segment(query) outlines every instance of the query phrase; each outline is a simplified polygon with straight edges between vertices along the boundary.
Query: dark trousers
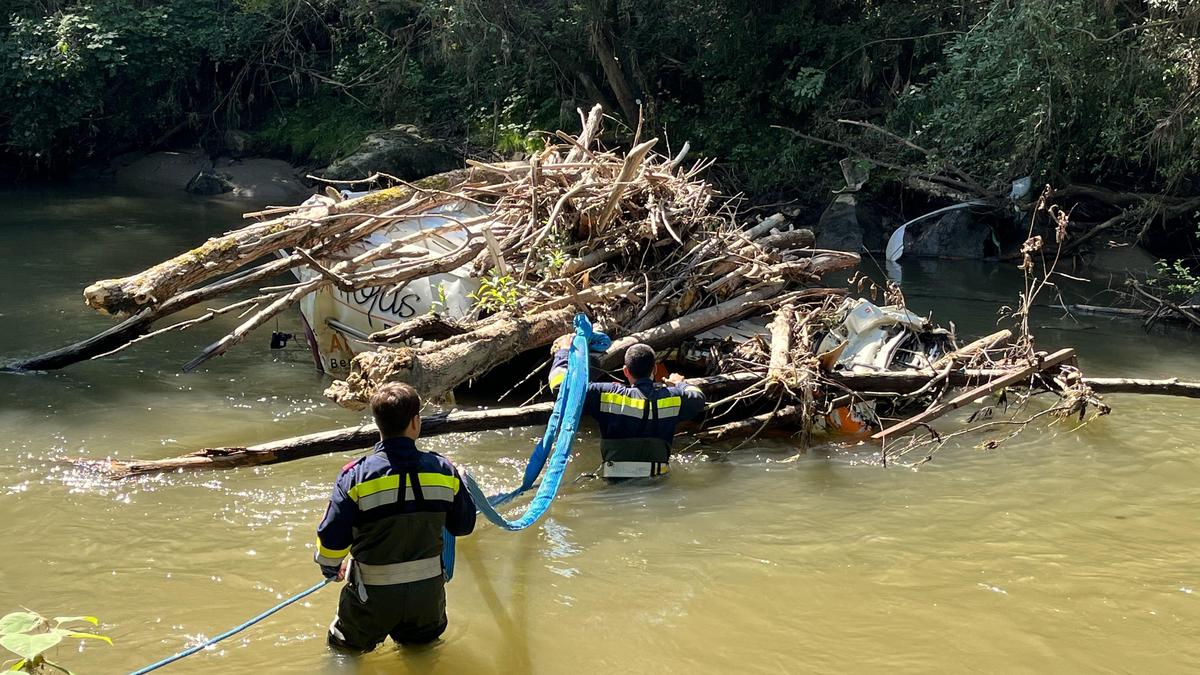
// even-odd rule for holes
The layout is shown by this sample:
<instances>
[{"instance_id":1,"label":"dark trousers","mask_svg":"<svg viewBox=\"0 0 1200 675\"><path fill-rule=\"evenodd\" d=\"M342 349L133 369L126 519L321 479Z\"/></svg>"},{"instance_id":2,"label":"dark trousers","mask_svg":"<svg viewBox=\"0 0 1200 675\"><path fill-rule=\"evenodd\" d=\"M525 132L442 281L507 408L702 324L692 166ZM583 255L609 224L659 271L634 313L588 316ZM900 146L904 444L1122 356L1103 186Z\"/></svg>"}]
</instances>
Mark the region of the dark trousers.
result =
<instances>
[{"instance_id":1,"label":"dark trousers","mask_svg":"<svg viewBox=\"0 0 1200 675\"><path fill-rule=\"evenodd\" d=\"M332 646L363 652L371 651L389 636L398 644L420 644L434 641L445 631L447 624L444 577L440 575L427 580L386 586L365 586L366 601L361 598L359 585L352 575L341 591L337 615L330 627L328 639Z\"/></svg>"}]
</instances>

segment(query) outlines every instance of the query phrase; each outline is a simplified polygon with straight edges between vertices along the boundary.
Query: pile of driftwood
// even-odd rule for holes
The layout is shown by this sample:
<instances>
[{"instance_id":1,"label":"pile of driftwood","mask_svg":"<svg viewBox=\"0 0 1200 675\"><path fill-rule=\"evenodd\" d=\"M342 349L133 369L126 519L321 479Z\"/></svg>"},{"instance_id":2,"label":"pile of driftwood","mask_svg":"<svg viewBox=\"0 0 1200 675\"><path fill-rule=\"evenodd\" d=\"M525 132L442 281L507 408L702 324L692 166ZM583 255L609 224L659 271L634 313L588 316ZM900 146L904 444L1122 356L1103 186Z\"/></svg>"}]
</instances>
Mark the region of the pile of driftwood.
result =
<instances>
[{"instance_id":1,"label":"pile of driftwood","mask_svg":"<svg viewBox=\"0 0 1200 675\"><path fill-rule=\"evenodd\" d=\"M867 432L885 440L915 429L929 429L930 438L914 436L907 447L880 453L882 461L942 442L928 422L990 393L1019 387L1024 399L1039 391L1055 391L1061 402L1036 414L1077 415L1108 412L1098 393L1143 390L1200 397L1200 384L1083 379L1068 348L1049 353L1035 349L1024 317L1014 328L960 346L952 334L923 324L913 336L898 335L891 349L912 338L911 357L866 369L839 362L838 330L854 303L847 288L826 286L824 276L858 266L858 254L812 249L813 232L792 227L780 214L746 224L701 176L705 162L683 165L686 150L673 157L656 152L658 141L634 138L627 152L605 151L598 142L603 115L598 107L585 116L578 137L560 132L528 161L499 164L472 162L464 169L347 198L333 189L302 204L247 214L256 221L130 277L98 281L83 291L88 306L125 319L110 330L75 345L17 364L28 369L48 369L112 353L169 331L185 329L236 312L242 322L183 367L188 370L227 351L259 327L311 294L332 288L344 291L396 286L450 270L470 269L474 276L508 284L509 291L464 317L422 315L369 335L348 376L327 388L328 398L358 410L381 382L403 379L434 399L569 332L574 314L584 310L615 342L597 361L602 369L616 369L627 346L640 341L668 351L699 334L754 316L770 324L762 336L716 345L709 376L697 381L712 403L700 439L753 435L773 426L806 436L853 405L871 404ZM271 463L371 445L375 430L368 425L246 447L206 449L181 458L105 464L114 475ZM426 434L539 424L550 413L547 403L515 408L452 412L430 416L423 427ZM485 213L363 247L368 237L394 223L444 206L468 203ZM416 244L453 230L461 244L442 254ZM155 324L199 304L206 310L155 329ZM278 283L277 275L302 268L297 281ZM889 287L885 301L903 308L898 289ZM1031 286L1022 297L1026 313L1037 290ZM207 304L237 291L222 307Z\"/></svg>"},{"instance_id":2,"label":"pile of driftwood","mask_svg":"<svg viewBox=\"0 0 1200 675\"><path fill-rule=\"evenodd\" d=\"M169 331L187 329L223 314L237 313L244 321L184 366L187 371L235 346L249 334L308 295L330 287L345 291L392 286L469 265L480 278L510 279L517 296L488 315L455 321L434 315L418 318L369 336L380 348L358 355L348 378L329 387L328 396L347 407L360 407L376 384L389 379L408 379L432 399L570 330L573 313L584 309L617 341L604 363L614 364L626 345L639 341L662 347L717 325L763 311L782 298L800 302L844 294L844 290L819 286L824 274L857 266L857 254L811 249L812 232L791 227L778 215L744 230L708 183L698 177L707 164L682 165L683 153L673 158L654 152L657 140L635 141L628 153L603 151L596 141L603 117L598 106L585 118L579 137L564 135L526 162L495 165L473 161L468 168L342 200L334 190L299 206L275 208L249 215L261 219L134 275L95 282L83 291L88 306L127 319L114 331L20 365L29 369L57 367L73 359L102 357ZM488 214L390 240L351 257L343 252L390 224L443 205L465 202L485 205ZM254 295L153 330L150 325L191 306L254 287ZM463 244L441 256L414 243L457 229L467 233ZM260 286L282 272L304 267L312 272L294 283ZM412 337L431 338L420 349L404 346Z\"/></svg>"}]
</instances>

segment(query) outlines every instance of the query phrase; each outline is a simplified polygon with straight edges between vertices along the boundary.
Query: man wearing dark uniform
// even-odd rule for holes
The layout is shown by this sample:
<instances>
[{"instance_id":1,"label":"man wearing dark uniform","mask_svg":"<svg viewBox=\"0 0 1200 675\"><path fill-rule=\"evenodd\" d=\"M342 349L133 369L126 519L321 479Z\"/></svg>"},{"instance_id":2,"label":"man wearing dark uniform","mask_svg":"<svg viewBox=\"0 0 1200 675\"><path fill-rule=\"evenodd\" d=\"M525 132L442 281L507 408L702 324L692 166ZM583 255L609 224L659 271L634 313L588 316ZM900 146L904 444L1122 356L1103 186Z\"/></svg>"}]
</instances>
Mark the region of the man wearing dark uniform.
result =
<instances>
[{"instance_id":1,"label":"man wearing dark uniform","mask_svg":"<svg viewBox=\"0 0 1200 675\"><path fill-rule=\"evenodd\" d=\"M379 388L369 401L381 439L372 454L346 465L335 483L326 515L318 527L318 550L315 558L326 578L349 581L341 592L337 613L329 628L329 644L362 652L371 651L388 636L399 644L426 643L437 639L447 627L444 572L442 566L443 528L456 537L472 533L476 518L476 507L461 481L460 472L451 462L436 453L419 451L414 443L420 432L420 398L408 384L388 383Z\"/></svg>"},{"instance_id":2,"label":"man wearing dark uniform","mask_svg":"<svg viewBox=\"0 0 1200 675\"><path fill-rule=\"evenodd\" d=\"M638 343L628 348L625 354L623 372L629 384L610 382L589 384L583 412L597 420L601 437L602 476L609 479L623 479L660 476L669 473L669 460L677 424L701 416L705 406L705 396L700 389L687 383L681 375L673 374L666 378L666 384L655 383L652 378L656 365L656 354L649 345ZM553 344L554 359L549 378L550 389L556 390L565 378L571 336L564 336Z\"/></svg>"}]
</instances>

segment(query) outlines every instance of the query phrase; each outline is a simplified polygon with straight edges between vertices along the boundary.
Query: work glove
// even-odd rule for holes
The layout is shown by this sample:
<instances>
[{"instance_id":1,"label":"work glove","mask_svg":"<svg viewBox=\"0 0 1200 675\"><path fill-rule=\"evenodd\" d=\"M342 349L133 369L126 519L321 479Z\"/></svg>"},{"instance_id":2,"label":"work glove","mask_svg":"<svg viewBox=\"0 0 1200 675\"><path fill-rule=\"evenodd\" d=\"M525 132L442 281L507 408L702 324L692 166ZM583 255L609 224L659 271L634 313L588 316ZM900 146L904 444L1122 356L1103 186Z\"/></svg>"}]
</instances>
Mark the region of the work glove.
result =
<instances>
[{"instance_id":1,"label":"work glove","mask_svg":"<svg viewBox=\"0 0 1200 675\"><path fill-rule=\"evenodd\" d=\"M340 566L332 566L320 565L321 572L326 579L336 580L340 573Z\"/></svg>"}]
</instances>

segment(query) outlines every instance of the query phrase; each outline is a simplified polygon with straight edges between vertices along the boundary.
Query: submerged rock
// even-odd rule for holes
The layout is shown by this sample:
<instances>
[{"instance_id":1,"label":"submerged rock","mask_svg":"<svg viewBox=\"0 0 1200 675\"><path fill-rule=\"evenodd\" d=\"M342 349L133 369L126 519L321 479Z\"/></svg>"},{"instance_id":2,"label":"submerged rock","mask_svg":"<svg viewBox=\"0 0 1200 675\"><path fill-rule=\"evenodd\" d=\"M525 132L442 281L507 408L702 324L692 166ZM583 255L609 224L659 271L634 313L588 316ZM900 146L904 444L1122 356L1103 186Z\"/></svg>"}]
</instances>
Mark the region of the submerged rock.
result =
<instances>
[{"instance_id":1,"label":"submerged rock","mask_svg":"<svg viewBox=\"0 0 1200 675\"><path fill-rule=\"evenodd\" d=\"M185 188L189 193L204 196L218 195L233 191L235 187L227 175L203 168L190 180Z\"/></svg>"},{"instance_id":2,"label":"submerged rock","mask_svg":"<svg viewBox=\"0 0 1200 675\"><path fill-rule=\"evenodd\" d=\"M992 234L990 226L972 215L967 208L947 213L935 221L923 224L911 236L905 247L906 255L933 257L967 259L980 259L986 257Z\"/></svg>"},{"instance_id":3,"label":"submerged rock","mask_svg":"<svg viewBox=\"0 0 1200 675\"><path fill-rule=\"evenodd\" d=\"M213 161L204 153L197 151L165 151L123 158L117 161L113 176L118 185L132 190L154 192L186 191L198 195L206 196L227 195L232 197L279 202L296 199L311 192L290 164L281 160L258 158L239 160L226 158Z\"/></svg>"},{"instance_id":4,"label":"submerged rock","mask_svg":"<svg viewBox=\"0 0 1200 675\"><path fill-rule=\"evenodd\" d=\"M318 174L325 178L337 180L352 180L365 178L377 172L383 172L408 181L452 170L462 164L444 144L425 138L416 127L411 125L398 125L390 129L370 134L359 147L346 157L336 161Z\"/></svg>"},{"instance_id":5,"label":"submerged rock","mask_svg":"<svg viewBox=\"0 0 1200 675\"><path fill-rule=\"evenodd\" d=\"M215 167L223 175L227 177L233 186L232 194L236 197L266 201L280 202L309 194L313 191L301 181L296 169L286 161L266 158L250 158L241 160L223 159L217 161Z\"/></svg>"},{"instance_id":6,"label":"submerged rock","mask_svg":"<svg viewBox=\"0 0 1200 675\"><path fill-rule=\"evenodd\" d=\"M199 173L213 170L213 163L207 154L197 151L164 151L145 154L123 156L115 161L114 178L119 185L136 189L157 191L162 190L184 190Z\"/></svg>"},{"instance_id":7,"label":"submerged rock","mask_svg":"<svg viewBox=\"0 0 1200 675\"><path fill-rule=\"evenodd\" d=\"M878 209L858 195L851 193L839 194L821 216L818 224L815 247L825 249L854 252L859 252L863 250L876 251L882 250L885 242L883 232L881 215Z\"/></svg>"},{"instance_id":8,"label":"submerged rock","mask_svg":"<svg viewBox=\"0 0 1200 675\"><path fill-rule=\"evenodd\" d=\"M1088 267L1095 272L1123 275L1128 274L1138 277L1151 277L1157 274L1156 264L1158 259L1140 246L1133 244L1131 245L1117 245L1099 246L1093 256L1088 261Z\"/></svg>"}]
</instances>

